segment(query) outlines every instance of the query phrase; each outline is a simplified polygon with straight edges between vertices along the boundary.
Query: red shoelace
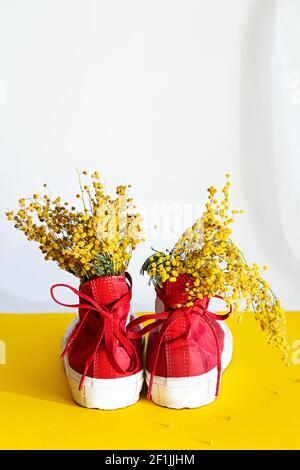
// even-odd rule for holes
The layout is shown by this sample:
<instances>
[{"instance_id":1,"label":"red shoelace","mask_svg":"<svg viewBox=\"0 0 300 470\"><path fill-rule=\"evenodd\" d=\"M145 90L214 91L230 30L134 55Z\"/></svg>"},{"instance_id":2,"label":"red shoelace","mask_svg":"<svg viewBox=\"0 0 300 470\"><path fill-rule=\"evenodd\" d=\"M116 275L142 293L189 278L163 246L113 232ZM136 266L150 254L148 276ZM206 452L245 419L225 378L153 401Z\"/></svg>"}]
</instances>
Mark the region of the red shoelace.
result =
<instances>
[{"instance_id":1,"label":"red shoelace","mask_svg":"<svg viewBox=\"0 0 300 470\"><path fill-rule=\"evenodd\" d=\"M126 334L120 326L119 321L115 319L115 314L122 306L130 301L131 297L131 279L128 273L125 274L129 282L129 291L108 307L98 303L91 297L66 284L56 284L51 287L50 291L52 299L59 305L71 308L76 308L86 310L73 330L63 351L61 357L65 356L82 328L88 316L92 312L97 312L98 326L98 330L95 336L95 344L87 358L85 366L79 386L79 390L82 390L87 372L95 357L102 340L104 342L106 353L110 362L116 371L121 374L128 373L134 373L138 369L139 359L136 349ZM68 304L58 301L54 295L54 290L59 287L67 288L77 295L82 299L87 303ZM129 367L124 369L117 361L114 354L114 344L116 338L130 357L130 363Z\"/></svg>"},{"instance_id":2,"label":"red shoelace","mask_svg":"<svg viewBox=\"0 0 300 470\"><path fill-rule=\"evenodd\" d=\"M221 351L217 335L215 329L209 320L210 319L221 321L223 321L227 319L232 311L232 306L230 306L229 312L223 315L216 314L209 311L208 310L209 299L204 307L200 301L196 301L192 307L183 307L175 309L168 309L161 313L149 314L141 316L133 320L127 327L127 334L129 338L133 339L141 337L155 328L161 327L159 333L154 354L154 361L148 388L147 399L150 399L156 367L162 343L164 339L168 328L179 318L191 314L199 314L207 324L214 338L216 346L217 368L217 373L216 396L218 395L219 391L221 375ZM156 320L139 330L132 331L132 329L150 320ZM217 295L213 297L222 299L222 297Z\"/></svg>"}]
</instances>

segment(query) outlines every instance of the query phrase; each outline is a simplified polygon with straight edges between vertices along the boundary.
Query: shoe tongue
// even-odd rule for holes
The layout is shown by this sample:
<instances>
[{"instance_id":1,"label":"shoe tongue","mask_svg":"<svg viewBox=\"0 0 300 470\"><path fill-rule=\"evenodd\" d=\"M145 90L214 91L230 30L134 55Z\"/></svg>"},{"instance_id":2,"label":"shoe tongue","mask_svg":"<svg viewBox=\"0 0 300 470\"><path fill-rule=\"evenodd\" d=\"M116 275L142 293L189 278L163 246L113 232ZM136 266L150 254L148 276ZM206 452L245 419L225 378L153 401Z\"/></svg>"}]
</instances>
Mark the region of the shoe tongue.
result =
<instances>
[{"instance_id":1,"label":"shoe tongue","mask_svg":"<svg viewBox=\"0 0 300 470\"><path fill-rule=\"evenodd\" d=\"M126 281L125 274L120 276L104 276L98 277L82 284L81 283L80 290L81 292L92 297L95 301L101 305L108 306L119 299L125 294L127 293L129 288Z\"/></svg>"},{"instance_id":2,"label":"shoe tongue","mask_svg":"<svg viewBox=\"0 0 300 470\"><path fill-rule=\"evenodd\" d=\"M184 305L188 302L188 298L189 294L186 291L187 283L190 283L190 286L193 282L193 277L186 275L179 275L176 280L176 282L165 281L162 288L156 288L158 298L168 307L174 309L176 308L178 304Z\"/></svg>"}]
</instances>

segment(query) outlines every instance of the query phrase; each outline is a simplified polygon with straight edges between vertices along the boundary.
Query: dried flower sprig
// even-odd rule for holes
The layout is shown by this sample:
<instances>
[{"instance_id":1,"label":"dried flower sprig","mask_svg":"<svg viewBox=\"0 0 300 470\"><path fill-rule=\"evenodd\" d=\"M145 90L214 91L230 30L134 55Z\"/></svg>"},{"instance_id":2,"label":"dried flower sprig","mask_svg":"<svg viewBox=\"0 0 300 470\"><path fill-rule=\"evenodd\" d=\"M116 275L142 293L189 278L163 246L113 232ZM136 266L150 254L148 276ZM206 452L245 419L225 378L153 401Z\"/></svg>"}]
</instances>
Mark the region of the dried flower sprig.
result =
<instances>
[{"instance_id":1,"label":"dried flower sprig","mask_svg":"<svg viewBox=\"0 0 300 470\"><path fill-rule=\"evenodd\" d=\"M231 303L237 316L241 308L241 300L245 302L243 310L253 309L255 318L259 321L262 330L266 332L268 342L282 351L284 359L287 360L287 348L285 314L280 302L264 279L262 273L266 268L260 269L256 263L249 265L242 253L230 238L232 231L230 227L234 221L234 216L243 212L239 210L229 210L229 198L230 176L226 175L227 180L223 190L223 198L219 201L217 197L217 191L213 186L208 189L209 197L202 218L197 219L193 226L186 230L172 249L165 252L156 251L145 261L140 272L150 275L150 282L161 286L165 281L176 282L178 276L182 274L190 275L191 279L186 285L188 300L186 306L192 306L195 301L206 296L211 297L218 294L224 298L228 307Z\"/></svg>"},{"instance_id":2,"label":"dried flower sprig","mask_svg":"<svg viewBox=\"0 0 300 470\"><path fill-rule=\"evenodd\" d=\"M123 274L127 268L133 251L139 242L143 240L141 225L142 220L133 203L133 199L127 195L130 185L118 185L114 199L106 193L97 171L88 176L87 171L78 173L79 178L80 192L75 197L81 201L82 208L78 209L67 202L62 202L61 196L51 200L49 192L43 195L35 194L30 198L20 198L19 203L20 207L17 212L10 211L6 212L7 219L13 221L16 228L22 231L28 240L37 242L46 260L52 260L58 263L59 267L75 275L83 281L89 280L97 276ZM48 189L47 183L44 188Z\"/></svg>"}]
</instances>

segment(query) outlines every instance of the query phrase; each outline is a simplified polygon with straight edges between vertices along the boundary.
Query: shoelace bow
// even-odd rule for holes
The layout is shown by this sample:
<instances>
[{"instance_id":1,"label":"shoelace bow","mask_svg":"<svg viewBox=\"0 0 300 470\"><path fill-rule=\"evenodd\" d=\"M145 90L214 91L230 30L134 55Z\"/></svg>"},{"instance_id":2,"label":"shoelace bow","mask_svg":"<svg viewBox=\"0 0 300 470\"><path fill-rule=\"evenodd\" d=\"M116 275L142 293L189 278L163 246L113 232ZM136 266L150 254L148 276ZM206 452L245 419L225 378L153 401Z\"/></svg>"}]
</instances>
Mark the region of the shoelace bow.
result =
<instances>
[{"instance_id":1,"label":"shoelace bow","mask_svg":"<svg viewBox=\"0 0 300 470\"><path fill-rule=\"evenodd\" d=\"M217 373L216 396L218 395L219 391L221 375L221 351L217 335L215 329L209 320L212 319L223 321L227 319L232 311L232 306L230 306L229 312L223 315L211 313L208 309L209 300L204 308L200 300L197 300L192 307L183 307L175 309L168 309L161 313L149 314L141 316L133 320L127 327L127 333L129 338L134 339L141 337L152 330L161 326L158 337L154 354L154 361L148 388L147 399L150 399L157 363L161 347L167 331L170 326L179 318L191 314L199 314L207 324L214 338L216 346L217 366ZM132 331L132 329L149 320L156 320L138 331ZM220 295L213 296L222 299Z\"/></svg>"},{"instance_id":2,"label":"shoelace bow","mask_svg":"<svg viewBox=\"0 0 300 470\"><path fill-rule=\"evenodd\" d=\"M131 297L131 278L127 272L126 277L129 282L129 291L108 307L99 304L91 297L66 284L56 284L51 287L50 291L52 299L59 305L71 308L79 308L86 311L85 312L73 330L63 351L60 357L64 357L69 350L79 332L82 328L88 316L92 311L97 312L98 326L98 330L95 339L95 344L88 356L79 386L79 391L83 387L87 372L95 357L102 340L104 341L106 353L110 362L117 372L122 374L125 373L135 372L138 366L139 358L136 349L124 331L120 327L119 322L115 320L115 314L122 305L130 301ZM54 290L58 287L63 287L70 290L82 299L87 303L68 304L58 301L54 295ZM128 368L123 368L118 362L114 354L114 340L117 339L127 353L130 359L130 364Z\"/></svg>"}]
</instances>

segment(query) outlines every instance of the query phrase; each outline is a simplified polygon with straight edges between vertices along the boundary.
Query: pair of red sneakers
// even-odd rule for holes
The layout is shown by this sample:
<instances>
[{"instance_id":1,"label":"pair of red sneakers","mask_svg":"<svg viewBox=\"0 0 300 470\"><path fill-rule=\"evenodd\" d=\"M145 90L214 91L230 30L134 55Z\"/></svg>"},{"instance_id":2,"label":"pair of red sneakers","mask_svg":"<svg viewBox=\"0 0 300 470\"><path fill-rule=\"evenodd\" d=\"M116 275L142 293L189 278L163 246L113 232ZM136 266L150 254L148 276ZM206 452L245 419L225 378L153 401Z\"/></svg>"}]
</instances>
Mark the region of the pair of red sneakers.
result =
<instances>
[{"instance_id":1,"label":"pair of red sneakers","mask_svg":"<svg viewBox=\"0 0 300 470\"><path fill-rule=\"evenodd\" d=\"M174 284L167 281L162 288L157 288L156 313L133 318L130 313L131 288L132 284L131 277L127 273L122 276L99 277L81 285L79 291L65 284L57 284L51 288L51 296L60 305L79 308L79 314L69 327L63 339L63 350L64 364L74 400L81 405L89 408L116 409L131 405L138 402L144 379L143 354L143 335L149 332L149 336L146 353L145 372L149 398L159 405L174 408L193 408L205 405L213 401L218 394L222 372L230 362L232 354L232 336L226 324L219 320L224 320L230 315L216 315L208 310L209 299L196 300L192 307L177 307L186 303L185 287L189 277L181 275ZM59 301L53 296L56 287L66 287L79 296L79 303L70 305ZM140 325L145 322L149 322L141 329Z\"/></svg>"}]
</instances>

